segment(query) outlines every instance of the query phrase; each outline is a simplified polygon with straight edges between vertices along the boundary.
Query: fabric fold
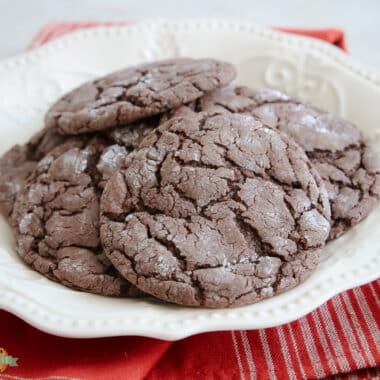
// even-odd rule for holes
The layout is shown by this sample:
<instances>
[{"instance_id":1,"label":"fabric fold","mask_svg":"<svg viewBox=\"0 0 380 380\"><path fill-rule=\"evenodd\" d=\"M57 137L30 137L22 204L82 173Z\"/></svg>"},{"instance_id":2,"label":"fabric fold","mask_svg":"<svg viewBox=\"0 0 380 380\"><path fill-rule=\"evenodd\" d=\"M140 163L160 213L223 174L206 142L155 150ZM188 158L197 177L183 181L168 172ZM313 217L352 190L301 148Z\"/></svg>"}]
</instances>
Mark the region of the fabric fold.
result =
<instances>
[{"instance_id":1,"label":"fabric fold","mask_svg":"<svg viewBox=\"0 0 380 380\"><path fill-rule=\"evenodd\" d=\"M8 367L0 375L0 379L113 379L150 380L167 379L292 379L344 379L355 378L364 379L380 377L380 299L380 279L371 283L340 294L299 320L278 327L259 330L214 332L197 335L175 342L139 337L121 337L94 339L68 339L47 334L40 331L7 312L0 310L0 345L10 356L18 358L18 367ZM123 22L57 22L46 25L31 42L29 49L40 46L54 38L76 30L99 26L128 25ZM276 28L282 31L318 38L346 50L344 32L338 29L323 29L315 30Z\"/></svg>"}]
</instances>

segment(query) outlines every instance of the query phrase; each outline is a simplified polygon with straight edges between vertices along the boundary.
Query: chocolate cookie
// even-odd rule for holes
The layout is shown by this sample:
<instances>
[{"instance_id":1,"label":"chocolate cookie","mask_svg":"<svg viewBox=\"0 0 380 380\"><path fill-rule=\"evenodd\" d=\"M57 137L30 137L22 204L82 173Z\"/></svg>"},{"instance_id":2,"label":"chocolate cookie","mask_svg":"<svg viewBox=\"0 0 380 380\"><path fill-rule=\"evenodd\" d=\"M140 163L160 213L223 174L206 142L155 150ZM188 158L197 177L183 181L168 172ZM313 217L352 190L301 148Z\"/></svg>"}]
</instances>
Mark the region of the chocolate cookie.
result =
<instances>
[{"instance_id":1,"label":"chocolate cookie","mask_svg":"<svg viewBox=\"0 0 380 380\"><path fill-rule=\"evenodd\" d=\"M159 116L141 120L141 121L131 124L119 127L105 132L108 138L115 142L117 144L125 147L132 150L138 147L142 139L146 136L155 128L159 126L161 122L162 116Z\"/></svg>"},{"instance_id":2,"label":"chocolate cookie","mask_svg":"<svg viewBox=\"0 0 380 380\"><path fill-rule=\"evenodd\" d=\"M136 295L138 291L120 276L103 253L100 243L99 232L99 201L102 185L112 171L117 169L121 158L125 158L126 152L124 147L108 146L109 142L100 137L91 139L86 135L79 138L73 138L54 149L39 162L27 182L25 190L18 195L12 218L17 237L17 251L24 261L45 276L72 288L105 295L116 296Z\"/></svg>"},{"instance_id":3,"label":"chocolate cookie","mask_svg":"<svg viewBox=\"0 0 380 380\"><path fill-rule=\"evenodd\" d=\"M34 169L38 161L53 148L65 140L64 136L61 136L49 129L45 129L32 137L29 142L23 145L16 145L6 152L0 159L0 212L4 217L8 219L12 213L14 203L16 196L23 188L26 179Z\"/></svg>"},{"instance_id":4,"label":"chocolate cookie","mask_svg":"<svg viewBox=\"0 0 380 380\"><path fill-rule=\"evenodd\" d=\"M353 124L333 114L321 110L309 105L301 103L276 90L252 90L246 87L234 87L230 86L211 93L191 104L176 111L174 115L185 114L192 110L199 111L224 111L236 113L250 113L272 127L280 130L293 138L306 152L309 158L317 169L325 183L331 204L332 214L332 226L329 239L332 239L340 235L366 217L375 206L380 197L380 162L378 157L370 146L364 141L361 133Z\"/></svg>"},{"instance_id":5,"label":"chocolate cookie","mask_svg":"<svg viewBox=\"0 0 380 380\"><path fill-rule=\"evenodd\" d=\"M52 129L46 128L37 133L24 145L15 145L0 158L0 212L4 217L8 219L12 213L14 203L16 196L24 187L25 181L35 168L38 161L40 160L54 148L59 145L73 138L70 136L63 136L55 132ZM117 163L115 160L119 160L133 149L137 147L141 140L153 129L159 125L160 118L151 118L134 124L116 128L109 131L102 135L109 140L109 144L115 144L108 147L99 161L99 165L98 169L102 174L102 184L109 178L112 171ZM88 136L82 138L88 138Z\"/></svg>"},{"instance_id":6,"label":"chocolate cookie","mask_svg":"<svg viewBox=\"0 0 380 380\"><path fill-rule=\"evenodd\" d=\"M188 117L176 117L163 124L142 141L140 148L129 156L121 169L108 180L101 199L101 238L107 256L122 275L140 289L163 300L185 305L213 307L229 307L253 303L291 288L304 280L316 266L330 229L329 206L326 192L319 176L300 147L281 133L264 125L252 116L244 115L199 113Z\"/></svg>"},{"instance_id":7,"label":"chocolate cookie","mask_svg":"<svg viewBox=\"0 0 380 380\"><path fill-rule=\"evenodd\" d=\"M311 106L296 102L267 104L257 108L253 113L266 123L286 133L301 145L305 151L324 181L331 205L332 225L329 240L337 237L365 218L375 207L380 197L380 161L373 148L364 141L361 132L352 124L334 115Z\"/></svg>"},{"instance_id":8,"label":"chocolate cookie","mask_svg":"<svg viewBox=\"0 0 380 380\"><path fill-rule=\"evenodd\" d=\"M234 67L230 64L212 59L201 59L180 58L138 65L116 72L94 81L86 83L61 98L47 112L45 122L48 127L55 128L62 134L76 135L86 132L102 130L114 127L128 123L175 108L185 103L190 102L217 88L229 83L235 78L236 74Z\"/></svg>"}]
</instances>

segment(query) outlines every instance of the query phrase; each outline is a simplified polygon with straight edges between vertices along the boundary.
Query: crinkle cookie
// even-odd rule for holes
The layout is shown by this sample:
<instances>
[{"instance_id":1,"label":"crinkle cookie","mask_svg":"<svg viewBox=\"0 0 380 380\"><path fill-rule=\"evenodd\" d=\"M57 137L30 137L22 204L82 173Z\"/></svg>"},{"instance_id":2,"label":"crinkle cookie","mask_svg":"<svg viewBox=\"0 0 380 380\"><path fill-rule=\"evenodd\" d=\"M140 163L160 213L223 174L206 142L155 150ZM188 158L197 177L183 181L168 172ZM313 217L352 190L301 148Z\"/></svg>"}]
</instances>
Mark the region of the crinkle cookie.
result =
<instances>
[{"instance_id":1,"label":"crinkle cookie","mask_svg":"<svg viewBox=\"0 0 380 380\"><path fill-rule=\"evenodd\" d=\"M143 138L147 136L153 129L159 126L163 117L166 117L161 115L141 120L132 124L121 126L105 132L107 137L117 144L125 147L131 150L136 149L139 145Z\"/></svg>"},{"instance_id":2,"label":"crinkle cookie","mask_svg":"<svg viewBox=\"0 0 380 380\"><path fill-rule=\"evenodd\" d=\"M14 228L16 232L17 250L23 261L45 276L74 289L110 296L124 296L137 295L139 292L118 274L104 254L100 244L99 229L99 201L102 185L128 153L125 148L115 145L108 146L109 142L101 138L82 137L74 138L55 148L37 164L35 170L28 179L25 190L18 195L12 218Z\"/></svg>"},{"instance_id":3,"label":"crinkle cookie","mask_svg":"<svg viewBox=\"0 0 380 380\"><path fill-rule=\"evenodd\" d=\"M294 100L277 90L252 90L244 86L238 87L229 86L223 89L215 91L209 94L186 107L181 107L173 115L188 114L192 111L205 111L241 113L250 113L272 127L278 129L294 139L305 151L324 181L331 202L332 226L329 239L337 237L365 218L376 205L380 197L380 160L370 145L364 141L362 134L353 124L331 113L326 112L309 105Z\"/></svg>"},{"instance_id":4,"label":"crinkle cookie","mask_svg":"<svg viewBox=\"0 0 380 380\"><path fill-rule=\"evenodd\" d=\"M380 197L380 160L372 146L365 142L361 133L353 124L335 115L301 103L290 102L284 103L267 104L255 109L254 114L267 124L280 130L287 134L300 144L321 176L326 187L331 205L332 225L329 239L336 238L364 219L375 207Z\"/></svg>"},{"instance_id":5,"label":"crinkle cookie","mask_svg":"<svg viewBox=\"0 0 380 380\"><path fill-rule=\"evenodd\" d=\"M12 213L16 196L23 188L27 177L31 174L39 160L56 146L63 142L66 139L49 129L45 129L35 135L24 145L15 145L0 158L0 212L4 217L8 219Z\"/></svg>"},{"instance_id":6,"label":"crinkle cookie","mask_svg":"<svg viewBox=\"0 0 380 380\"><path fill-rule=\"evenodd\" d=\"M4 217L8 219L12 213L16 196L23 188L28 177L33 171L39 161L55 147L65 142L76 138L71 136L63 136L48 128L45 128L37 133L25 144L21 145L17 144L7 151L0 159L0 212ZM110 173L113 169L110 165L132 150L136 148L142 139L151 131L159 125L160 119L155 117L131 125L114 128L101 136L108 139L110 144L115 143L104 152L105 162L102 156L99 166L100 170L104 171L102 180L102 184L110 177ZM84 139L88 139L88 135L82 135Z\"/></svg>"},{"instance_id":7,"label":"crinkle cookie","mask_svg":"<svg viewBox=\"0 0 380 380\"><path fill-rule=\"evenodd\" d=\"M191 117L176 117L163 124L142 141L140 148L129 156L121 169L112 176L105 187L101 201L101 237L106 255L122 275L141 290L163 300L185 305L212 307L229 307L250 304L292 288L309 276L318 263L326 239L330 230L330 210L326 191L318 174L301 148L282 133L270 128L249 115L231 114L193 113Z\"/></svg>"},{"instance_id":8,"label":"crinkle cookie","mask_svg":"<svg viewBox=\"0 0 380 380\"><path fill-rule=\"evenodd\" d=\"M125 124L178 107L183 104L190 102L217 88L224 86L233 80L237 74L232 64L212 59L200 59L179 58L137 65L111 74L91 82L86 83L60 98L48 111L45 120L47 126L55 129L62 134L74 135L82 133L107 129Z\"/></svg>"}]
</instances>

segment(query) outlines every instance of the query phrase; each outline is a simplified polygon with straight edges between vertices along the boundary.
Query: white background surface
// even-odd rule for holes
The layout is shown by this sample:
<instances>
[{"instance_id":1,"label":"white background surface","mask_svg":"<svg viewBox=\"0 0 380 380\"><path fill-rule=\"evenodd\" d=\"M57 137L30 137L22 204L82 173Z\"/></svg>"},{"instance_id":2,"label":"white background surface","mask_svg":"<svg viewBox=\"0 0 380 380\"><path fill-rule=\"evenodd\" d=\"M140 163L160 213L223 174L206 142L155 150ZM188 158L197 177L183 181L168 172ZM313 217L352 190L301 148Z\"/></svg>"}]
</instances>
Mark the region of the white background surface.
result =
<instances>
[{"instance_id":1,"label":"white background surface","mask_svg":"<svg viewBox=\"0 0 380 380\"><path fill-rule=\"evenodd\" d=\"M0 0L0 58L8 57L23 51L35 33L46 23L58 20L113 20L120 21L131 20L135 21L150 18L167 18L171 19L190 18L228 18L249 20L264 25L319 28L324 27L339 27L346 31L348 46L352 56L380 71L380 0L264 0L192 0L188 1L172 0L56 0Z\"/></svg>"}]
</instances>

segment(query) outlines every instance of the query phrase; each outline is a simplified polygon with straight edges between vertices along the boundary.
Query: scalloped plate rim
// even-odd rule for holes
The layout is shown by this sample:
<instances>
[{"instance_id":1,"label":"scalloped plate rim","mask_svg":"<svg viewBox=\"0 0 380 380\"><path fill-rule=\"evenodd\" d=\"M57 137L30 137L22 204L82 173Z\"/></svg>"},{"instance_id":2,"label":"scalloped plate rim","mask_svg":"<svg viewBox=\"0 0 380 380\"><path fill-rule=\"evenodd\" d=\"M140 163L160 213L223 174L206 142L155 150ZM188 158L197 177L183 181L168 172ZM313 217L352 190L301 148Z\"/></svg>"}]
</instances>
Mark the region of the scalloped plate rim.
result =
<instances>
[{"instance_id":1,"label":"scalloped plate rim","mask_svg":"<svg viewBox=\"0 0 380 380\"><path fill-rule=\"evenodd\" d=\"M377 85L380 89L380 72L362 63L349 55L336 46L319 39L268 28L252 22L231 20L227 19L203 19L175 21L160 19L157 20L145 21L123 26L99 26L86 29L79 29L57 37L31 50L23 52L11 57L0 60L0 70L5 70L8 66L23 65L32 63L42 58L44 54L49 54L51 50L63 48L73 40L101 35L108 37L112 37L112 33L116 34L123 33L131 34L145 28L158 28L162 27L179 28L186 28L193 27L200 25L204 27L211 25L224 28L230 27L246 29L264 39L274 39L287 43L291 43L295 42L303 45L307 48L319 50L319 54L324 54L344 65L355 74L360 76L371 83Z\"/></svg>"},{"instance_id":2,"label":"scalloped plate rim","mask_svg":"<svg viewBox=\"0 0 380 380\"><path fill-rule=\"evenodd\" d=\"M41 330L57 335L69 337L101 337L123 335L131 335L146 336L170 340L180 339L198 333L210 331L250 328L253 324L247 318L243 320L234 316L240 313L247 316L250 312L244 313L244 308L209 311L211 315L225 315L224 319L219 317L208 320L204 315L192 317L186 321L198 320L202 323L184 326L182 331L178 331L178 326L173 327L173 322L167 323L163 322L153 327L149 325L149 321L136 326L126 316L124 320L125 326L110 326L105 319L79 319L75 317L70 318L70 314L59 313L53 309L47 310L35 300L19 294L8 285L0 281L0 307L18 316ZM197 26L217 28L238 28L256 35L263 39L274 39L285 44L300 44L304 47L321 55L326 55L341 65L345 66L351 73L360 77L380 89L380 76L374 71L367 68L338 49L325 42L302 36L296 36L286 33L265 28L249 22L245 22L226 20L190 20L178 22L160 20L139 23L126 26L99 27L78 31L59 37L43 46L9 59L0 61L0 71L37 63L46 55L54 53L55 49L63 49L73 41L80 39L103 37L111 38L115 35L126 33L137 33L142 30L158 28L188 28ZM334 288L325 289L323 293L314 294L314 301L307 306L303 306L302 312L290 318L282 318L282 321L273 323L269 320L254 328L276 326L296 319L310 312L340 292L370 282L380 276L380 267L367 272L347 283L338 282ZM62 324L54 324L54 320L67 321ZM80 325L83 321L87 321L86 329ZM25 309L29 309L29 314Z\"/></svg>"}]
</instances>

